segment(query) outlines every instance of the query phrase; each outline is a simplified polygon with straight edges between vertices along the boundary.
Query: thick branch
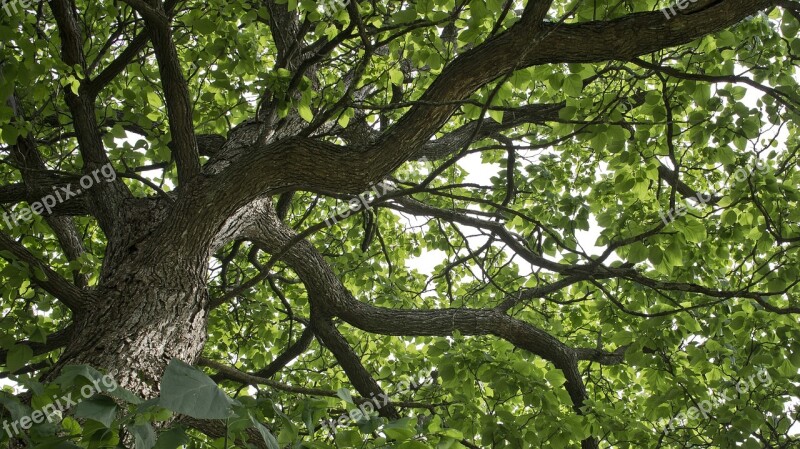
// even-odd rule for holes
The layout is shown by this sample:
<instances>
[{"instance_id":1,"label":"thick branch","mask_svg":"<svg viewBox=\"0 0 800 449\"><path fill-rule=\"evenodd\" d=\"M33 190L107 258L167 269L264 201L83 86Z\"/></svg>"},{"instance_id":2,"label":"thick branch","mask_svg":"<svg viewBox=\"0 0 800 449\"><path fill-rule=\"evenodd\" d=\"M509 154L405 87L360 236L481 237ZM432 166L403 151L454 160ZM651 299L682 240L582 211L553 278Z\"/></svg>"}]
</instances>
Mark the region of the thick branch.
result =
<instances>
[{"instance_id":1,"label":"thick branch","mask_svg":"<svg viewBox=\"0 0 800 449\"><path fill-rule=\"evenodd\" d=\"M80 149L85 161L90 164L103 165L109 162L104 150L99 134L93 106L93 98L76 94L70 89L65 89L66 100L73 117L75 130L78 135ZM75 10L68 0L52 0L50 4L57 24L62 46L62 59L69 66L80 66L86 73L86 63L83 52L82 37L79 23L75 15Z\"/></svg>"},{"instance_id":2,"label":"thick branch","mask_svg":"<svg viewBox=\"0 0 800 449\"><path fill-rule=\"evenodd\" d=\"M80 177L69 178L59 177L55 174L49 173L46 180L43 176L38 177L36 184L30 188L23 183L12 184L0 186L0 204L16 204L24 201L30 203L41 201L44 197L53 193L53 188L76 182ZM56 205L52 210L52 215L58 216L65 215L86 215L90 213L88 205L88 194L83 191L73 198Z\"/></svg>"},{"instance_id":3,"label":"thick branch","mask_svg":"<svg viewBox=\"0 0 800 449\"><path fill-rule=\"evenodd\" d=\"M144 32L140 32L120 54L117 58L113 61L94 78L87 83L86 94L92 97L96 97L99 92L125 70L126 66L146 47L148 40L148 35Z\"/></svg>"},{"instance_id":4,"label":"thick branch","mask_svg":"<svg viewBox=\"0 0 800 449\"><path fill-rule=\"evenodd\" d=\"M132 62L146 46L149 39L147 32L141 32L132 39L127 47L107 66L94 78L86 83L86 94L92 97L94 97L106 86L121 73L124 71L128 64ZM177 2L177 0L167 0L164 4L164 9L168 15L172 15L172 10Z\"/></svg>"},{"instance_id":5,"label":"thick branch","mask_svg":"<svg viewBox=\"0 0 800 449\"><path fill-rule=\"evenodd\" d=\"M598 349L580 348L575 348L576 355L579 360L586 360L602 364L603 365L614 365L624 363L624 356L627 346L622 346L613 352L609 352Z\"/></svg>"},{"instance_id":6,"label":"thick branch","mask_svg":"<svg viewBox=\"0 0 800 449\"><path fill-rule=\"evenodd\" d=\"M185 184L200 172L199 152L193 124L192 105L186 80L183 74L173 37L168 17L164 10L156 10L141 0L125 0L130 4L145 18L146 26L156 54L167 109L173 152L178 170L178 176L180 184Z\"/></svg>"},{"instance_id":7,"label":"thick branch","mask_svg":"<svg viewBox=\"0 0 800 449\"><path fill-rule=\"evenodd\" d=\"M166 25L168 18L163 12L147 3L145 0L122 0L131 6L135 10L148 22L154 25Z\"/></svg>"},{"instance_id":8,"label":"thick branch","mask_svg":"<svg viewBox=\"0 0 800 449\"><path fill-rule=\"evenodd\" d=\"M455 330L465 335L496 335L551 362L565 373L567 380L567 388L577 411L581 407L585 398L585 389L577 367L577 357L574 351L544 331L508 316L497 310L450 309L436 310L399 310L376 307L357 301L344 286L318 251L307 241L303 240L288 249L283 260L293 268L304 283L311 297L317 298L317 304L325 315L338 316L348 323L364 331L386 335L409 336L450 336ZM248 238L259 242L272 252L282 250L285 244L293 239L295 233L278 219L269 205L260 220L249 233Z\"/></svg>"},{"instance_id":9,"label":"thick branch","mask_svg":"<svg viewBox=\"0 0 800 449\"><path fill-rule=\"evenodd\" d=\"M357 391L364 397L386 397L385 393L380 386L364 367L358 356L328 318L321 316L315 316L312 310L312 323L316 336L335 357ZM400 415L392 403L388 403L378 410L380 415L392 420L400 419ZM314 301L324 301L325 297L317 296Z\"/></svg>"},{"instance_id":10,"label":"thick branch","mask_svg":"<svg viewBox=\"0 0 800 449\"><path fill-rule=\"evenodd\" d=\"M659 164L658 169L659 175L683 197L687 199L691 199L696 200L700 198L709 198L703 202L709 205L715 205L721 198L719 196L698 192L682 181L675 171L670 169L663 164Z\"/></svg>"},{"instance_id":11,"label":"thick branch","mask_svg":"<svg viewBox=\"0 0 800 449\"><path fill-rule=\"evenodd\" d=\"M84 173L88 173L105 165L110 165L110 161L105 152L96 118L94 97L81 91L87 86L83 81L77 95L71 88L65 89L65 99L71 113L80 151L84 161ZM75 13L75 7L67 0L51 0L50 5L57 24L62 46L62 58L68 66L82 66L82 71L86 74L86 62L83 53L83 39ZM131 196L121 179L117 179L113 182L99 184L89 191L92 200L92 209L101 227L109 237L114 236L115 222L119 219L116 206Z\"/></svg>"},{"instance_id":12,"label":"thick branch","mask_svg":"<svg viewBox=\"0 0 800 449\"><path fill-rule=\"evenodd\" d=\"M749 15L770 7L772 2L764 0L746 0L739 2L726 2L689 15L680 15L667 20L661 12L633 14L616 20L569 24L544 24L531 30L519 24L460 56L447 66L415 106L373 145L364 151L304 138L289 138L268 144L257 142L245 150L229 148L231 159L222 159L227 168L215 167L213 172L230 181L211 179L199 181L192 188L196 194L177 205L175 215L197 231L187 234L198 237L193 241L180 242L190 247L208 243L227 216L265 192L298 188L317 191L357 192L385 176L407 160L418 156L426 142L449 118L460 101L499 76L515 68L546 64L624 60L687 42L736 23ZM181 235L164 236L171 241L182 239ZM532 48L520 57L519 48Z\"/></svg>"}]
</instances>

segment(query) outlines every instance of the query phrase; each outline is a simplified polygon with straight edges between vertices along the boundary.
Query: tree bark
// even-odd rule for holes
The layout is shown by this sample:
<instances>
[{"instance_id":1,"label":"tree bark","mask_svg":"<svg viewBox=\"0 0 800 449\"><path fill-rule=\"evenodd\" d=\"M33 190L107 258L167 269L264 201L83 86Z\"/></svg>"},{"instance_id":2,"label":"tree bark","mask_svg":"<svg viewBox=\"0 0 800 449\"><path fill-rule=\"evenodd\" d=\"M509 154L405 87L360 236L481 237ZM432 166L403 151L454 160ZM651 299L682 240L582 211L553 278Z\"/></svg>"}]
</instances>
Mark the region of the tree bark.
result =
<instances>
[{"instance_id":1,"label":"tree bark","mask_svg":"<svg viewBox=\"0 0 800 449\"><path fill-rule=\"evenodd\" d=\"M75 328L53 374L66 364L87 364L106 370L122 386L148 399L157 395L163 371L170 359L177 358L192 365L199 356L205 342L209 299L205 284L205 273L207 266L205 260L174 253L155 251L141 251L133 254L119 266L109 270L110 275L102 279L88 306L75 314Z\"/></svg>"}]
</instances>

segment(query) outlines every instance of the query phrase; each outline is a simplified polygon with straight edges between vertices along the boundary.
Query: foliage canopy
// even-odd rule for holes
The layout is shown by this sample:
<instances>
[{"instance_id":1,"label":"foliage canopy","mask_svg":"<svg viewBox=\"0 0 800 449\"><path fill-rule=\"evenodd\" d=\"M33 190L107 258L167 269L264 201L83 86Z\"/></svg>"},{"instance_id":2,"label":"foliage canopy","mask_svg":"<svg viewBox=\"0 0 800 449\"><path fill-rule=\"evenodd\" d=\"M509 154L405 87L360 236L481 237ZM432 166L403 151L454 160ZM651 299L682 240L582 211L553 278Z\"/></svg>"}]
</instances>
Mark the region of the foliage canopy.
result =
<instances>
[{"instance_id":1,"label":"foliage canopy","mask_svg":"<svg viewBox=\"0 0 800 449\"><path fill-rule=\"evenodd\" d=\"M0 11L0 178L0 296L0 345L5 374L29 393L0 396L7 420L17 420L108 373L121 385L82 402L57 422L36 425L19 441L3 433L3 444L54 447L218 448L250 445L273 448L661 448L796 447L800 361L800 193L797 62L800 58L800 3L787 0L698 1L666 14L656 1L422 0L406 1L218 0L57 0L26 4L17 0ZM34 204L110 164L116 173L41 213ZM322 423L353 414L332 429ZM374 403L370 416L353 412Z\"/></svg>"}]
</instances>

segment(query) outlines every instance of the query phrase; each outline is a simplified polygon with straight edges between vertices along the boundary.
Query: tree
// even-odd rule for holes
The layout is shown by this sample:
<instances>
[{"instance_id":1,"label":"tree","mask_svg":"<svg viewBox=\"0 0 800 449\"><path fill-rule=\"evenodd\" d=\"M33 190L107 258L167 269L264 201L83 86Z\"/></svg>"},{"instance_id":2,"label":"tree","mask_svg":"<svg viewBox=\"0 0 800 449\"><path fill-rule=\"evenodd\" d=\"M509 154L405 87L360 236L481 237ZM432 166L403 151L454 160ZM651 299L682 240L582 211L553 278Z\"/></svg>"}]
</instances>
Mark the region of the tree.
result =
<instances>
[{"instance_id":1,"label":"tree","mask_svg":"<svg viewBox=\"0 0 800 449\"><path fill-rule=\"evenodd\" d=\"M681 2L430 0L404 2L280 0L91 2L79 0L15 1L3 3L0 119L2 150L2 343L6 374L28 391L1 400L13 420L105 374L116 385L62 413L75 416L2 437L15 446L106 447L121 444L142 448L159 447L396 447L400 448L605 447L795 447L800 352L798 245L800 238L796 63L800 54L800 2L758 0Z\"/></svg>"}]
</instances>

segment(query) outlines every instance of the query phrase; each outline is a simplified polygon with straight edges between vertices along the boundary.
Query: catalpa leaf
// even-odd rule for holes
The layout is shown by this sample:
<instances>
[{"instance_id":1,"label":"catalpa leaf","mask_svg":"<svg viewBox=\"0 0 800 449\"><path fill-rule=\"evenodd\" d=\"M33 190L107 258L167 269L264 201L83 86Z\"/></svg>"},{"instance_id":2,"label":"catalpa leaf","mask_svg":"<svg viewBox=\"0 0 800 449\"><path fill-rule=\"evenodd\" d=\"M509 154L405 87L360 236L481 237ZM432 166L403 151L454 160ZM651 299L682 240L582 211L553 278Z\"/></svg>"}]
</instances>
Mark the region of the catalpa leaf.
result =
<instances>
[{"instance_id":1,"label":"catalpa leaf","mask_svg":"<svg viewBox=\"0 0 800 449\"><path fill-rule=\"evenodd\" d=\"M161 385L160 405L176 413L182 414L199 419L224 419L232 415L232 406L234 401L223 392L211 378L197 369L177 359L172 359L165 372Z\"/></svg>"}]
</instances>

